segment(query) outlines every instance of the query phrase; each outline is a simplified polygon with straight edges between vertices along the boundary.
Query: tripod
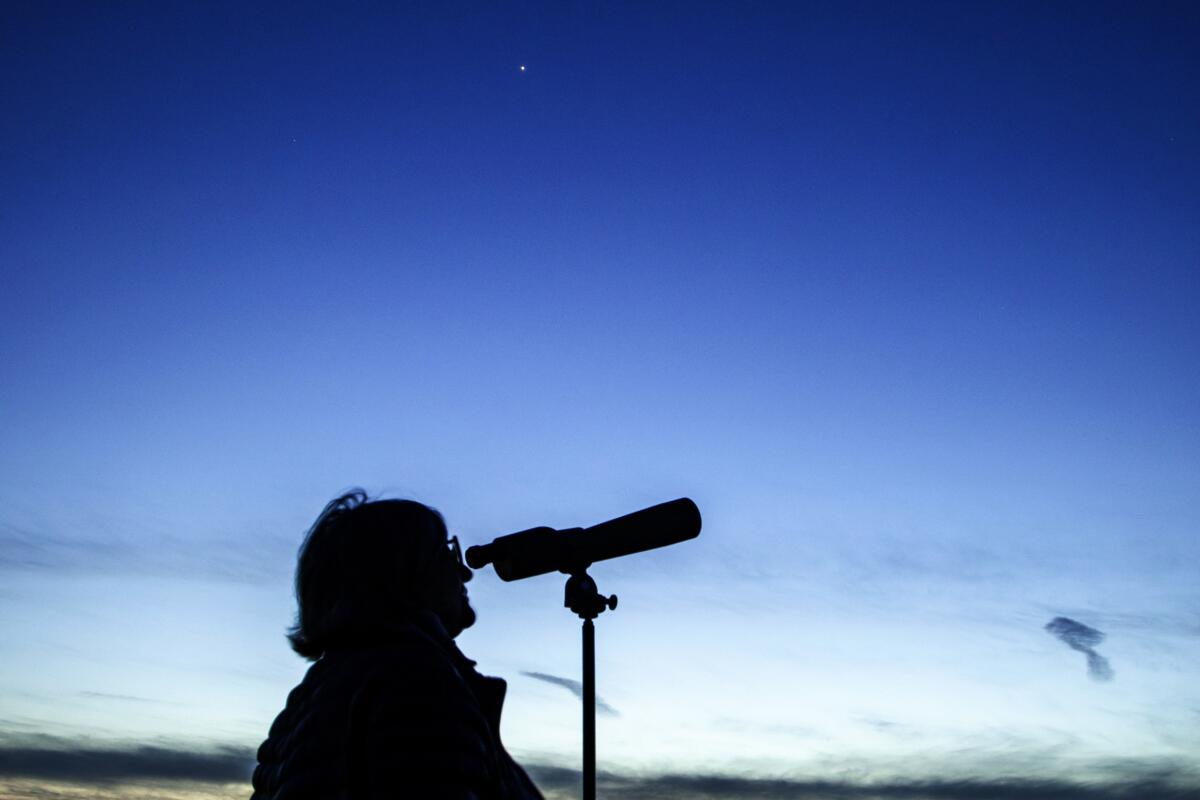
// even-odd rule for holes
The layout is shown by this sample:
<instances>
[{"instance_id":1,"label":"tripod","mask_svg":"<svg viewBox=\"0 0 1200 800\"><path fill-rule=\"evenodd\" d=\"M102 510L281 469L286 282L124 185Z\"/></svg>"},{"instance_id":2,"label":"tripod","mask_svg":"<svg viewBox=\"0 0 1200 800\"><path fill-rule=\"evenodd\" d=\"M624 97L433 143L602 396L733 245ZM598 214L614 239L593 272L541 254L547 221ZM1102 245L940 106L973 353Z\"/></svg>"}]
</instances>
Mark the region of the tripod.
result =
<instances>
[{"instance_id":1,"label":"tripod","mask_svg":"<svg viewBox=\"0 0 1200 800\"><path fill-rule=\"evenodd\" d=\"M605 610L617 608L617 598L602 596L586 570L595 562L671 545L698 536L701 528L700 511L689 498L680 498L604 522L586 529L577 528L561 530L539 527L499 537L489 544L468 548L465 561L474 570L493 563L497 574L503 581L512 581L557 571L570 576L566 583L564 605L584 620L582 632L583 662L583 800L596 800L595 737L595 658L594 619Z\"/></svg>"},{"instance_id":2,"label":"tripod","mask_svg":"<svg viewBox=\"0 0 1200 800\"><path fill-rule=\"evenodd\" d=\"M582 689L583 731L583 800L596 800L595 689L595 630L593 620L606 609L615 609L617 605L617 596L606 597L600 594L594 580L588 575L585 566L571 571L564 593L564 605L583 619L582 634L582 651L583 673Z\"/></svg>"}]
</instances>

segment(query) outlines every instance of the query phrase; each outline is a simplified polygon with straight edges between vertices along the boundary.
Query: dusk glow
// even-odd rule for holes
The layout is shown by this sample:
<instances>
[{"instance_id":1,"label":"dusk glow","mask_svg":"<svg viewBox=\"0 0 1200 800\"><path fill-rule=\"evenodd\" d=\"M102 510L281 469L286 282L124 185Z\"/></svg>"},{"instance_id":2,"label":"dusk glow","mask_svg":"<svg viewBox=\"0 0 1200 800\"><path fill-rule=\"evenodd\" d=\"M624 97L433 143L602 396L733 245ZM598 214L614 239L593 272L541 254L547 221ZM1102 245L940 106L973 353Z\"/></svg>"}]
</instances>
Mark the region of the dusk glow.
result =
<instances>
[{"instance_id":1,"label":"dusk glow","mask_svg":"<svg viewBox=\"0 0 1200 800\"><path fill-rule=\"evenodd\" d=\"M296 550L325 502L350 487L431 504L466 547L533 526L582 527L680 496L695 499L705 519L699 539L595 565L590 573L621 605L596 621L601 798L979 798L1180 798L1200 794L1200 54L1198 4L832 3L238 4L234 3L7 3L0 44L0 798L247 798L255 749L307 664L288 649ZM503 583L486 567L468 585L479 622L457 639L482 672L508 679L503 742L550 798L576 797L580 753L579 620L563 606L562 574Z\"/></svg>"}]
</instances>

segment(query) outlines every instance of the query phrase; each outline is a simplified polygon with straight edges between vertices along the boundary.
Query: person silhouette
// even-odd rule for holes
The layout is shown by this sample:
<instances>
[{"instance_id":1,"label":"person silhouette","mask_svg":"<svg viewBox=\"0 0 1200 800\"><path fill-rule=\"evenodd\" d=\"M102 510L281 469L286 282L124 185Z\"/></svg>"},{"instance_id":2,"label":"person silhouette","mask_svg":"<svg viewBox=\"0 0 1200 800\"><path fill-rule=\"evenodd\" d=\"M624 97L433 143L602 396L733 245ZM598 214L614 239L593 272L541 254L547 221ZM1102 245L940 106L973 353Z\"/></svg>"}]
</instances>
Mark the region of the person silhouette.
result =
<instances>
[{"instance_id":1,"label":"person silhouette","mask_svg":"<svg viewBox=\"0 0 1200 800\"><path fill-rule=\"evenodd\" d=\"M287 637L296 653L314 662L299 685L292 690L259 750L252 781L252 800L299 800L303 798L444 798L448 800L541 800L542 795L523 769L510 757L500 740L500 716L507 685L503 679L481 675L453 640L476 620L464 585L471 578L456 537L449 537L443 517L432 508L411 500L369 500L363 490L353 490L329 502L308 532L298 556L295 585L299 614Z\"/></svg>"}]
</instances>

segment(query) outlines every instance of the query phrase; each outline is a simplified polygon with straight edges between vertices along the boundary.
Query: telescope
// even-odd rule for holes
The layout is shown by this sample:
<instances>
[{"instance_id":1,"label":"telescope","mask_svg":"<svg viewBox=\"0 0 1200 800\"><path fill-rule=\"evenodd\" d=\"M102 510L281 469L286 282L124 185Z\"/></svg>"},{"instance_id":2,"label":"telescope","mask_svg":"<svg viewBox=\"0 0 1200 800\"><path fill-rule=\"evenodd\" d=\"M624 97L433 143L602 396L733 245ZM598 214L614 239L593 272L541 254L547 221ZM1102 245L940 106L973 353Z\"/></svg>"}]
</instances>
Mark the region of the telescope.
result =
<instances>
[{"instance_id":1,"label":"telescope","mask_svg":"<svg viewBox=\"0 0 1200 800\"><path fill-rule=\"evenodd\" d=\"M559 530L548 527L537 527L496 538L491 544L470 547L465 554L467 565L477 570L491 563L501 580L513 581L553 572L576 573L596 562L678 543L699 536L701 519L698 507L689 498L680 498L631 513L590 527Z\"/></svg>"},{"instance_id":2,"label":"telescope","mask_svg":"<svg viewBox=\"0 0 1200 800\"><path fill-rule=\"evenodd\" d=\"M548 527L538 527L499 537L488 544L469 548L465 555L466 563L475 570L492 563L498 576L505 581L513 581L557 571L569 574L565 589L564 605L583 619L582 640L583 768L582 772L583 800L596 800L595 686L595 645L593 620L606 609L616 609L617 598L602 596L587 570L593 563L678 543L699 536L702 518L696 504L688 498L681 498L644 509L586 528L555 529Z\"/></svg>"}]
</instances>

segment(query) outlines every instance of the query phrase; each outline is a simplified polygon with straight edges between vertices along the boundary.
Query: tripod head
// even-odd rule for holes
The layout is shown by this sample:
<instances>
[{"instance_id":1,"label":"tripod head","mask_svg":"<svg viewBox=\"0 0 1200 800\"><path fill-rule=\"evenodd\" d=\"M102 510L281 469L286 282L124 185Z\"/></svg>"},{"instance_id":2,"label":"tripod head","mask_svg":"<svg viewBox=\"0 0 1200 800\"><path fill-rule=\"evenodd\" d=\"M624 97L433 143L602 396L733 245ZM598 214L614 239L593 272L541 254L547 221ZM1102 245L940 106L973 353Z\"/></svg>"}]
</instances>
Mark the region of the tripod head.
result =
<instances>
[{"instance_id":1,"label":"tripod head","mask_svg":"<svg viewBox=\"0 0 1200 800\"><path fill-rule=\"evenodd\" d=\"M616 595L606 597L599 593L596 583L584 569L572 574L565 585L564 596L564 606L571 610L584 620L592 620L605 610L613 610L617 607L618 599Z\"/></svg>"}]
</instances>

